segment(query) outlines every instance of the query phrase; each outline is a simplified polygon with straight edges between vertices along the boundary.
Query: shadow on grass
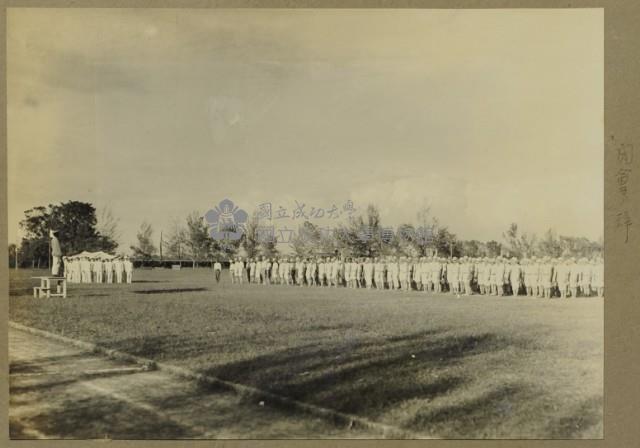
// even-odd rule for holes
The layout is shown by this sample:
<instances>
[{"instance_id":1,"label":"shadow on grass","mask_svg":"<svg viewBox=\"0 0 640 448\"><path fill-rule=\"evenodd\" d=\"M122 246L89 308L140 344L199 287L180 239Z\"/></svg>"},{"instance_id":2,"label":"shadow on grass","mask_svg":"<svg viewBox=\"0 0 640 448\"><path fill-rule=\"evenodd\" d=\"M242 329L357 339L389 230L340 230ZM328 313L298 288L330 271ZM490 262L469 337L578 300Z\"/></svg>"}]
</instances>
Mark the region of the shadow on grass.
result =
<instances>
[{"instance_id":1,"label":"shadow on grass","mask_svg":"<svg viewBox=\"0 0 640 448\"><path fill-rule=\"evenodd\" d=\"M24 288L11 288L9 291L9 295L12 296L31 296L33 291L32 288L26 287Z\"/></svg>"},{"instance_id":2,"label":"shadow on grass","mask_svg":"<svg viewBox=\"0 0 640 448\"><path fill-rule=\"evenodd\" d=\"M168 281L158 280L133 280L132 283L169 283Z\"/></svg>"},{"instance_id":3,"label":"shadow on grass","mask_svg":"<svg viewBox=\"0 0 640 448\"><path fill-rule=\"evenodd\" d=\"M511 418L522 402L534 399L536 395L530 388L521 384L506 384L469 400L464 400L460 403L432 409L427 408L419 412L405 426L415 431L426 431L432 434L447 437L475 437L492 424Z\"/></svg>"},{"instance_id":4,"label":"shadow on grass","mask_svg":"<svg viewBox=\"0 0 640 448\"><path fill-rule=\"evenodd\" d=\"M12 396L39 391L44 391L62 386L66 386L81 381L87 381L96 378L100 379L131 375L135 375L138 371L127 370L123 369L105 370L88 370L76 369L72 371L62 372L48 372L37 364L41 362L43 364L60 362L65 363L73 362L72 360L78 356L73 355L71 356L64 356L43 358L39 358L29 363L18 363L18 368L11 371L12 374L19 373L35 373L38 375L28 376L11 376L9 379L9 392ZM129 362L123 364L126 365L131 363ZM82 359L82 355L77 358Z\"/></svg>"},{"instance_id":5,"label":"shadow on grass","mask_svg":"<svg viewBox=\"0 0 640 448\"><path fill-rule=\"evenodd\" d=\"M287 397L340 411L372 418L378 417L404 401L415 399L431 400L439 396L453 393L468 381L465 374L456 368L464 358L503 349L510 345L509 341L488 333L474 335L452 336L444 330L432 330L387 338L377 337L364 340L346 338L336 342L306 345L277 351L201 370L203 373L233 382L248 385ZM120 340L112 347L140 356L161 360L168 356L172 359L187 359L228 349L223 342L211 337L181 337L176 334L134 339ZM323 329L329 331L347 329L324 325Z\"/></svg>"},{"instance_id":6,"label":"shadow on grass","mask_svg":"<svg viewBox=\"0 0 640 448\"><path fill-rule=\"evenodd\" d=\"M310 345L298 348L285 350L205 370L204 373L231 381L249 385L297 400L367 417L375 418L402 402L412 399L432 399L441 395L452 393L467 382L467 378L449 369L465 357L500 349L506 346L492 334L471 335L459 337L439 335L435 332L421 332L416 334L382 340L372 340L365 342L345 341L328 346Z\"/></svg>"},{"instance_id":7,"label":"shadow on grass","mask_svg":"<svg viewBox=\"0 0 640 448\"><path fill-rule=\"evenodd\" d=\"M14 361L10 364L9 371L10 374L24 374L39 373L45 370L40 366L31 362Z\"/></svg>"},{"instance_id":8,"label":"shadow on grass","mask_svg":"<svg viewBox=\"0 0 640 448\"><path fill-rule=\"evenodd\" d=\"M426 408L418 412L405 426L411 430L445 438L539 438L562 439L602 437L601 430L603 406L602 397L596 397L581 401L578 406L572 406L555 413L550 414L540 393L533 385L522 383L513 383L494 387L480 395L466 400L463 395L459 403L435 408Z\"/></svg>"},{"instance_id":9,"label":"shadow on grass","mask_svg":"<svg viewBox=\"0 0 640 448\"><path fill-rule=\"evenodd\" d=\"M48 391L55 388L62 386L66 386L77 382L79 378L72 378L70 379L66 379L55 381L39 382L39 383L24 385L13 385L14 382L11 378L10 383L10 388L9 392L12 397L17 396L23 394L36 392L41 391Z\"/></svg>"},{"instance_id":10,"label":"shadow on grass","mask_svg":"<svg viewBox=\"0 0 640 448\"><path fill-rule=\"evenodd\" d=\"M93 396L76 400L62 400L54 405L44 413L39 414L27 419L23 419L21 423L36 426L42 433L70 439L158 439L194 437L200 435L189 428L162 417L151 411L132 406L120 400L106 396ZM10 429L13 438L27 438L20 427Z\"/></svg>"},{"instance_id":11,"label":"shadow on grass","mask_svg":"<svg viewBox=\"0 0 640 448\"><path fill-rule=\"evenodd\" d=\"M139 290L133 291L134 293L139 294L168 294L175 293L194 292L207 291L207 288L173 288L173 289Z\"/></svg>"},{"instance_id":12,"label":"shadow on grass","mask_svg":"<svg viewBox=\"0 0 640 448\"><path fill-rule=\"evenodd\" d=\"M538 348L534 341L497 335L493 333L461 334L445 329L439 329L389 337L345 338L337 341L327 341L279 350L203 369L200 372L232 382L246 385L304 402L380 421L396 421L398 425L410 432L437 437L472 438L530 436L559 438L580 435L601 423L601 404L589 402L583 408L574 410L561 408L552 417L546 416L545 403L554 402L554 398L540 393L534 384L513 382L475 391L470 386L478 384L478 380L467 367L473 359L503 351L534 350ZM248 341L234 341L227 343L214 337L164 335L134 340L117 341L118 346L127 345L126 351L145 357L188 360L224 351L233 351L235 347L247 354ZM173 397L166 404L195 401L201 395L219 392L221 388L199 385L200 392ZM318 324L318 329L329 331L348 329ZM300 412L281 404L272 404L284 412ZM259 342L253 341L254 352L260 352ZM501 373L509 366L496 367Z\"/></svg>"},{"instance_id":13,"label":"shadow on grass","mask_svg":"<svg viewBox=\"0 0 640 448\"><path fill-rule=\"evenodd\" d=\"M196 335L187 333L177 334L168 334L111 340L98 341L98 345L122 351L137 356L162 359L168 357L174 360L188 360L208 353L231 352L240 348L246 348L248 343L246 340L228 340L218 337L215 332ZM321 325L309 327L309 331L324 331L329 332L342 331L352 327L345 324L343 325ZM277 335L294 337L301 332L297 330L281 331ZM224 310L221 310L220 318L224 318ZM312 352L301 356L315 356ZM256 350L256 344L251 343L252 348Z\"/></svg>"},{"instance_id":14,"label":"shadow on grass","mask_svg":"<svg viewBox=\"0 0 640 448\"><path fill-rule=\"evenodd\" d=\"M9 425L9 439L24 439L22 440L34 439L28 435L28 432L23 423L15 419L10 418Z\"/></svg>"},{"instance_id":15,"label":"shadow on grass","mask_svg":"<svg viewBox=\"0 0 640 448\"><path fill-rule=\"evenodd\" d=\"M113 377L133 375L139 372L127 370L115 370L111 371L95 371L67 373L61 375L65 378L53 381L41 380L31 384L15 385L21 381L15 381L13 377L10 380L10 394L17 395L39 391L45 391L62 386L66 386L81 381L87 381L93 379L113 378ZM60 377L61 373L55 373L48 376Z\"/></svg>"},{"instance_id":16,"label":"shadow on grass","mask_svg":"<svg viewBox=\"0 0 640 448\"><path fill-rule=\"evenodd\" d=\"M39 373L45 372L44 367L51 364L57 364L61 363L72 362L73 360L86 358L89 352L79 352L74 354L65 355L51 356L35 358L28 361L20 361L14 360L10 361L9 370L10 374L16 374Z\"/></svg>"}]
</instances>

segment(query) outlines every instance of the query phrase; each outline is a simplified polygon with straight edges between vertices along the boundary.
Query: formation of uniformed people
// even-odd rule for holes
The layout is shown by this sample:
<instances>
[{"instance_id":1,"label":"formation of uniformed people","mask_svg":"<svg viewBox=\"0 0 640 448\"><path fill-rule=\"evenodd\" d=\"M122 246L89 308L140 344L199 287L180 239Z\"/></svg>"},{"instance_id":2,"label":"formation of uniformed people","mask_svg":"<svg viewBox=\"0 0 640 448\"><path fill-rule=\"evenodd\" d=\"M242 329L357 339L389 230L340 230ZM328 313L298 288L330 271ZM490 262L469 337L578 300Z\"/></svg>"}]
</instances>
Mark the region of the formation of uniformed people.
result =
<instances>
[{"instance_id":1,"label":"formation of uniformed people","mask_svg":"<svg viewBox=\"0 0 640 448\"><path fill-rule=\"evenodd\" d=\"M79 255L73 256L63 257L64 269L64 274L68 283L132 283L133 273L133 263L128 256L116 256L109 258L95 257Z\"/></svg>"},{"instance_id":2,"label":"formation of uniformed people","mask_svg":"<svg viewBox=\"0 0 640 448\"><path fill-rule=\"evenodd\" d=\"M364 257L295 257L235 259L231 261L230 272L232 283L246 283L306 286L381 289L404 291L447 292L458 296L475 294L496 296L519 295L543 298L604 296L604 267L602 258L571 258L535 257L519 259L512 257L454 257L450 258L436 257L402 257L387 256L374 258Z\"/></svg>"}]
</instances>

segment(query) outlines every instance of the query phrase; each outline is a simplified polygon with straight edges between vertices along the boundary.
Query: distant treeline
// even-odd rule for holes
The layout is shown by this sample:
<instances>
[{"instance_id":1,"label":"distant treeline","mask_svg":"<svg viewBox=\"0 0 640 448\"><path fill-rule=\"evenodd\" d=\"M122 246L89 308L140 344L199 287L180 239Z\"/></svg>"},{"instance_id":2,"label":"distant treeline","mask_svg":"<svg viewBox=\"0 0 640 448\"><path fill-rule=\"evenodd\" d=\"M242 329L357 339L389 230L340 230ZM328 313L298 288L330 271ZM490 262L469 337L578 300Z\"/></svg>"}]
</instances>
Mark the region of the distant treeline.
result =
<instances>
[{"instance_id":1,"label":"distant treeline","mask_svg":"<svg viewBox=\"0 0 640 448\"><path fill-rule=\"evenodd\" d=\"M235 241L219 241L211 238L209 226L199 212L192 212L183 220L175 219L170 229L156 236L151 223L143 222L137 234L137 242L129 248L138 267L169 267L173 265L210 267L213 260L226 261L238 256L246 258L288 256L304 257L329 255L367 257L392 255L401 256L423 256L436 254L447 257L470 257L507 255L521 258L527 256L553 256L590 257L603 254L603 240L593 241L583 237L559 235L551 228L540 237L534 234L521 233L517 223L511 223L498 241L463 240L453 233L425 206L416 213L416 221L391 228L383 225L377 206L369 205L363 213L329 231L309 221L302 222L293 237L285 245L272 233L264 232L266 225L255 212L245 225L242 237ZM19 246L9 245L9 265L14 266L43 268L49 265L49 230L57 230L63 253L71 255L86 250L114 253L119 249L117 221L109 210L103 210L97 218L95 206L89 203L71 201L54 205L36 207L25 212L25 217L20 224L23 236Z\"/></svg>"}]
</instances>

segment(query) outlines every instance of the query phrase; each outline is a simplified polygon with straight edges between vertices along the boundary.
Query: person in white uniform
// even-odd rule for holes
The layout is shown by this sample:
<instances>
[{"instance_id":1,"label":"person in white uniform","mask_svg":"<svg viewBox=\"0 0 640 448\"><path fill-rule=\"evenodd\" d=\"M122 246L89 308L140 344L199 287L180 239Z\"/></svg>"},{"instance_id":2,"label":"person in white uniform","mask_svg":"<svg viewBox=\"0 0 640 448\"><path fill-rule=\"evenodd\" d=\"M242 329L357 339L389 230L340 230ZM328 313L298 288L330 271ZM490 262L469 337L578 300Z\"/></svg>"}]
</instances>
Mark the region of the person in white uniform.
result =
<instances>
[{"instance_id":1,"label":"person in white uniform","mask_svg":"<svg viewBox=\"0 0 640 448\"><path fill-rule=\"evenodd\" d=\"M374 267L371 258L367 257L364 262L363 267L363 278L364 286L368 289L372 289L373 277L373 271Z\"/></svg>"},{"instance_id":2,"label":"person in white uniform","mask_svg":"<svg viewBox=\"0 0 640 448\"><path fill-rule=\"evenodd\" d=\"M447 278L451 288L451 292L459 296L461 292L461 282L462 266L461 261L457 257L453 257L452 262L448 265L447 270Z\"/></svg>"},{"instance_id":3,"label":"person in white uniform","mask_svg":"<svg viewBox=\"0 0 640 448\"><path fill-rule=\"evenodd\" d=\"M109 258L104 261L103 265L104 275L106 283L110 284L113 283L113 259Z\"/></svg>"},{"instance_id":4,"label":"person in white uniform","mask_svg":"<svg viewBox=\"0 0 640 448\"><path fill-rule=\"evenodd\" d=\"M521 268L516 258L512 257L510 261L508 276L509 284L511 291L513 296L518 296L520 288L521 280Z\"/></svg>"},{"instance_id":5,"label":"person in white uniform","mask_svg":"<svg viewBox=\"0 0 640 448\"><path fill-rule=\"evenodd\" d=\"M397 290L401 287L400 282L400 262L401 260L397 257L389 257L386 261L386 280L388 284L388 288L391 290Z\"/></svg>"},{"instance_id":6,"label":"person in white uniform","mask_svg":"<svg viewBox=\"0 0 640 448\"><path fill-rule=\"evenodd\" d=\"M304 259L300 258L299 258L297 263L296 264L296 268L297 284L302 287L304 283L305 275L305 268L306 268Z\"/></svg>"},{"instance_id":7,"label":"person in white uniform","mask_svg":"<svg viewBox=\"0 0 640 448\"><path fill-rule=\"evenodd\" d=\"M544 298L551 298L551 293L553 274L553 266L550 257L544 257L543 262L540 267L540 277L539 286L543 289L544 293L543 294Z\"/></svg>"},{"instance_id":8,"label":"person in white uniform","mask_svg":"<svg viewBox=\"0 0 640 448\"><path fill-rule=\"evenodd\" d=\"M279 284L279 278L280 280L279 273L279 263L277 258L274 258L271 265L271 273L270 277L272 285L273 284Z\"/></svg>"},{"instance_id":9,"label":"person in white uniform","mask_svg":"<svg viewBox=\"0 0 640 448\"><path fill-rule=\"evenodd\" d=\"M385 264L382 258L377 257L373 260L375 261L374 266L374 274L376 289L380 290L384 289L385 277Z\"/></svg>"},{"instance_id":10,"label":"person in white uniform","mask_svg":"<svg viewBox=\"0 0 640 448\"><path fill-rule=\"evenodd\" d=\"M80 258L81 279L81 283L91 283L91 262L89 258L85 256L84 256Z\"/></svg>"},{"instance_id":11,"label":"person in white uniform","mask_svg":"<svg viewBox=\"0 0 640 448\"><path fill-rule=\"evenodd\" d=\"M560 262L556 267L553 274L554 282L557 286L560 294L560 298L565 299L568 295L570 279L570 261L571 260L567 259Z\"/></svg>"},{"instance_id":12,"label":"person in white uniform","mask_svg":"<svg viewBox=\"0 0 640 448\"><path fill-rule=\"evenodd\" d=\"M604 296L604 265L602 257L594 260L593 282L592 286L593 286L597 293L598 297L603 298Z\"/></svg>"},{"instance_id":13,"label":"person in white uniform","mask_svg":"<svg viewBox=\"0 0 640 448\"><path fill-rule=\"evenodd\" d=\"M133 264L129 256L125 256L124 259L123 265L124 267L124 271L126 275L126 281L129 285L130 284L132 283L133 275Z\"/></svg>"},{"instance_id":14,"label":"person in white uniform","mask_svg":"<svg viewBox=\"0 0 640 448\"><path fill-rule=\"evenodd\" d=\"M91 264L92 282L97 283L102 283L103 266L103 263L101 259L97 257L94 257L91 262Z\"/></svg>"},{"instance_id":15,"label":"person in white uniform","mask_svg":"<svg viewBox=\"0 0 640 448\"><path fill-rule=\"evenodd\" d=\"M472 294L472 282L474 273L473 270L473 266L470 259L465 256L462 261L460 265L460 288L462 293L468 296Z\"/></svg>"},{"instance_id":16,"label":"person in white uniform","mask_svg":"<svg viewBox=\"0 0 640 448\"><path fill-rule=\"evenodd\" d=\"M116 256L113 262L116 283L122 283L124 269L122 257L118 256Z\"/></svg>"}]
</instances>

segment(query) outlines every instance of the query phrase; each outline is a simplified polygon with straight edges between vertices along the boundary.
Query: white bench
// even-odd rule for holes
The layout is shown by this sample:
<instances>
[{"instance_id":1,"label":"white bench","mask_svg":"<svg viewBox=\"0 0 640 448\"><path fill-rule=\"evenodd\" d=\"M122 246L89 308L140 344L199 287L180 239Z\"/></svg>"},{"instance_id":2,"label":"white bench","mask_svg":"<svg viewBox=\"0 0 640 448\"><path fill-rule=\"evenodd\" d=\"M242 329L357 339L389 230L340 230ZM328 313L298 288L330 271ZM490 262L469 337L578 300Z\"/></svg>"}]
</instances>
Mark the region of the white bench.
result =
<instances>
[{"instance_id":1,"label":"white bench","mask_svg":"<svg viewBox=\"0 0 640 448\"><path fill-rule=\"evenodd\" d=\"M33 294L34 298L45 297L61 297L66 298L67 292L66 277L43 276L38 277L31 277L40 280L40 286L33 287ZM52 293L52 283L53 283L55 289Z\"/></svg>"}]
</instances>

